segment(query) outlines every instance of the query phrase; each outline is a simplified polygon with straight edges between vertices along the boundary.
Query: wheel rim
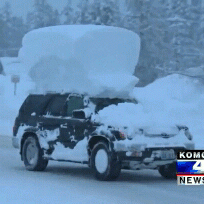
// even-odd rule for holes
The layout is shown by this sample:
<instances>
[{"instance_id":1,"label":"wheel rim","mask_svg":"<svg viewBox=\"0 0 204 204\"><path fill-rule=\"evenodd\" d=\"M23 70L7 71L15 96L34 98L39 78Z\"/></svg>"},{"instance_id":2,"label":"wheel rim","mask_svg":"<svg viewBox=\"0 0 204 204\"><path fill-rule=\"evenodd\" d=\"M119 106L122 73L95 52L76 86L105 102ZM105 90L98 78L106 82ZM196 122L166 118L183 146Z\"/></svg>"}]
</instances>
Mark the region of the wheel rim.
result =
<instances>
[{"instance_id":1,"label":"wheel rim","mask_svg":"<svg viewBox=\"0 0 204 204\"><path fill-rule=\"evenodd\" d=\"M95 157L95 166L97 170L99 173L103 173L107 170L108 166L108 155L106 151L102 149L100 149L97 153Z\"/></svg>"},{"instance_id":2,"label":"wheel rim","mask_svg":"<svg viewBox=\"0 0 204 204\"><path fill-rule=\"evenodd\" d=\"M33 141L29 143L26 150L26 158L27 162L31 165L35 164L37 161L38 153L38 149L34 141Z\"/></svg>"}]
</instances>

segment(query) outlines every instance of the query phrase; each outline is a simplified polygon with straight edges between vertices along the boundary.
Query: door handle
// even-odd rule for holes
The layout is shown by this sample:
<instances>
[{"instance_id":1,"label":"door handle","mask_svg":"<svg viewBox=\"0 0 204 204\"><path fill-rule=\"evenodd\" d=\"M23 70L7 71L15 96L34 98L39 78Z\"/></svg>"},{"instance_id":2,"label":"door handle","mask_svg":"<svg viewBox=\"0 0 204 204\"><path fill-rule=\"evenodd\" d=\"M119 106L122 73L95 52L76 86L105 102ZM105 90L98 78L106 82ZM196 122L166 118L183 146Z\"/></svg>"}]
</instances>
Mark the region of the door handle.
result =
<instances>
[{"instance_id":1,"label":"door handle","mask_svg":"<svg viewBox=\"0 0 204 204\"><path fill-rule=\"evenodd\" d=\"M62 124L61 123L60 128L67 128L67 124Z\"/></svg>"}]
</instances>

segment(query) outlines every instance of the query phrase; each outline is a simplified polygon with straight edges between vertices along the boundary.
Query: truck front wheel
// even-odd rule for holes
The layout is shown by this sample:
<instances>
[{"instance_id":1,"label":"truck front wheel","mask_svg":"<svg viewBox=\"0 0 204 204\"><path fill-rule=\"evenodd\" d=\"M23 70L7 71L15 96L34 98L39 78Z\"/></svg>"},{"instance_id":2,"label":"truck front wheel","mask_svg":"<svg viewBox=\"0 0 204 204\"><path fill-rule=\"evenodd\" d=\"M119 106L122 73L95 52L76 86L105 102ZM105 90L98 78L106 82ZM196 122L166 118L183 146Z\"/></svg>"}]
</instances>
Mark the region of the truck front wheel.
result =
<instances>
[{"instance_id":1,"label":"truck front wheel","mask_svg":"<svg viewBox=\"0 0 204 204\"><path fill-rule=\"evenodd\" d=\"M94 146L94 147L91 154L91 165L94 170L96 178L99 180L107 181L108 180L114 180L118 178L120 174L121 170L121 165L120 163L114 155L109 149L107 144L105 142L101 141Z\"/></svg>"}]
</instances>

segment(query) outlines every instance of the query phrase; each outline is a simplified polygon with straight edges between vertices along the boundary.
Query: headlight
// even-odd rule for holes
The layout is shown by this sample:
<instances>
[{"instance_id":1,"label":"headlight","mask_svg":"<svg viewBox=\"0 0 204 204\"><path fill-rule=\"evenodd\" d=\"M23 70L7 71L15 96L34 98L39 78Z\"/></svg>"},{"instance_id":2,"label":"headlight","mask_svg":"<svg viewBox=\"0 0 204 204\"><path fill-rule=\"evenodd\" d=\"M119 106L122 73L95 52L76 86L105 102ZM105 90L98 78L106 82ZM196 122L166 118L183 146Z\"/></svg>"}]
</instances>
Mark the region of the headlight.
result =
<instances>
[{"instance_id":1,"label":"headlight","mask_svg":"<svg viewBox=\"0 0 204 204\"><path fill-rule=\"evenodd\" d=\"M122 131L112 130L111 133L115 136L117 140L125 140L126 138L126 137L125 133L121 132Z\"/></svg>"}]
</instances>

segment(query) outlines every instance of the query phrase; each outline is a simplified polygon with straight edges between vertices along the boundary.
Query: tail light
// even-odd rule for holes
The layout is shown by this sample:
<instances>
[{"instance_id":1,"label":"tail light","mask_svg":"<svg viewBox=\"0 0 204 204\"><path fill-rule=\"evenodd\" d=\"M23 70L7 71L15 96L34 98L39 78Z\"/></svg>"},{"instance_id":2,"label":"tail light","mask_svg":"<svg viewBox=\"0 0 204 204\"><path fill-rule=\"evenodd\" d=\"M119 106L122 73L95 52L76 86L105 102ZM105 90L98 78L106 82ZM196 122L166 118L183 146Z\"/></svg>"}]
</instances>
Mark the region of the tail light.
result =
<instances>
[{"instance_id":1,"label":"tail light","mask_svg":"<svg viewBox=\"0 0 204 204\"><path fill-rule=\"evenodd\" d=\"M120 132L119 133L120 137L122 140L126 139L126 137L124 133Z\"/></svg>"}]
</instances>

